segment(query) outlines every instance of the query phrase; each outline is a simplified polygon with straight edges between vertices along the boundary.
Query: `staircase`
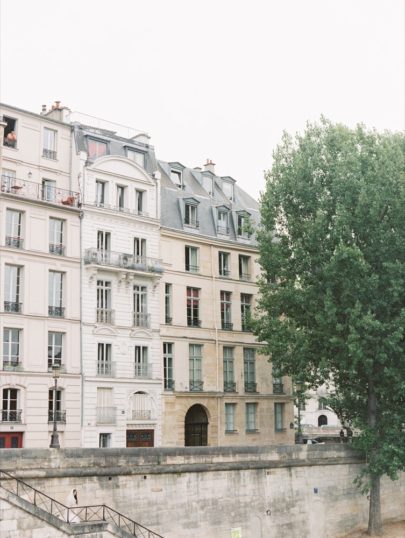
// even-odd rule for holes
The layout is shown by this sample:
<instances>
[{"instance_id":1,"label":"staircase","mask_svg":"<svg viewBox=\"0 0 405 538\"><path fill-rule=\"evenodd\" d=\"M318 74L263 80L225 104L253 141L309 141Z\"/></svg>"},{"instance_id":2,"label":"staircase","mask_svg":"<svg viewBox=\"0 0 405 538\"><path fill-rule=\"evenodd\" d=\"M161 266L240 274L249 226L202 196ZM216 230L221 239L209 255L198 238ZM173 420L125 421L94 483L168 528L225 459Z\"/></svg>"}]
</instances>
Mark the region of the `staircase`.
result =
<instances>
[{"instance_id":1,"label":"staircase","mask_svg":"<svg viewBox=\"0 0 405 538\"><path fill-rule=\"evenodd\" d=\"M27 512L55 527L67 535L84 535L88 536L96 532L99 537L105 531L109 535L125 538L163 538L162 536L141 525L107 505L96 505L90 506L68 507L7 472L0 469L0 489L8 493L7 500L12 504L21 508Z\"/></svg>"}]
</instances>

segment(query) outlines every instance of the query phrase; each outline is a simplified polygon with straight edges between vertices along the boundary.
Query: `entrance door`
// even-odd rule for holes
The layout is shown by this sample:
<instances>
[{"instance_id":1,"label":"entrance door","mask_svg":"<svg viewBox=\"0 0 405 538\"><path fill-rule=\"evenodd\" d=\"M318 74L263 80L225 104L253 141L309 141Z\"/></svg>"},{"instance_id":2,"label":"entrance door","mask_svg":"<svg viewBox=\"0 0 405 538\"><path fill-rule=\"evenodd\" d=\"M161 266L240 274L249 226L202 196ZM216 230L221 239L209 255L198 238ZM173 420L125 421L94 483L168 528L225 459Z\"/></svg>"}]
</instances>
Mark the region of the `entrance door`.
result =
<instances>
[{"instance_id":1,"label":"entrance door","mask_svg":"<svg viewBox=\"0 0 405 538\"><path fill-rule=\"evenodd\" d=\"M126 446L129 447L154 447L154 430L128 430L126 435L127 439Z\"/></svg>"},{"instance_id":2,"label":"entrance door","mask_svg":"<svg viewBox=\"0 0 405 538\"><path fill-rule=\"evenodd\" d=\"M10 433L9 432L5 433L0 433L0 449L3 448L22 448L23 444L23 433L21 432L14 432Z\"/></svg>"},{"instance_id":3,"label":"entrance door","mask_svg":"<svg viewBox=\"0 0 405 538\"><path fill-rule=\"evenodd\" d=\"M201 405L195 404L188 411L185 418L185 446L207 446L208 428L208 418L205 409Z\"/></svg>"}]
</instances>

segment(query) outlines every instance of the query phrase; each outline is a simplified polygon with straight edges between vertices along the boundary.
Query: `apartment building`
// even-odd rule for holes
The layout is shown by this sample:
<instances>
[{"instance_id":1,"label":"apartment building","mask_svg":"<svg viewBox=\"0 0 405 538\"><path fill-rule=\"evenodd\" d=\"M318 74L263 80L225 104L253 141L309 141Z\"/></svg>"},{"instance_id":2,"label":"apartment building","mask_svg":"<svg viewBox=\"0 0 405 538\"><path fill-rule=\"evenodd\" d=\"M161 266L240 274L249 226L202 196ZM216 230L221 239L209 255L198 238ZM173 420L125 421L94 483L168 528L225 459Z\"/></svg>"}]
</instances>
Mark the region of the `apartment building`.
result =
<instances>
[{"instance_id":1,"label":"apartment building","mask_svg":"<svg viewBox=\"0 0 405 538\"><path fill-rule=\"evenodd\" d=\"M78 185L72 180L70 167L71 127L45 115L30 113L11 106L0 105L0 115L3 119L1 132L0 159L1 184L0 193L0 325L1 350L0 369L1 412L0 417L0 448L23 447L49 447L54 420L58 428L61 447L76 447L80 445L80 413L81 391L80 368L80 220ZM52 369L58 378L56 389Z\"/></svg>"},{"instance_id":2,"label":"apartment building","mask_svg":"<svg viewBox=\"0 0 405 538\"><path fill-rule=\"evenodd\" d=\"M254 229L258 222L258 204L238 186L233 178L216 176L213 162L208 161L203 169L198 168L190 169L178 162L159 162L161 177L161 249L165 270L161 285L161 338L164 384L163 409L163 446L178 446L257 445L294 443L294 420L290 381L275 374L267 357L262 355L250 327L250 317L255 306L256 280L259 275Z\"/></svg>"},{"instance_id":3,"label":"apartment building","mask_svg":"<svg viewBox=\"0 0 405 538\"><path fill-rule=\"evenodd\" d=\"M82 280L81 284L82 312L83 421L82 447L124 447L153 446L161 444L161 397L163 384L159 334L159 283L164 268L159 258L160 187L154 150L146 134L76 113L68 118L74 131L73 174L79 178L82 195Z\"/></svg>"}]
</instances>

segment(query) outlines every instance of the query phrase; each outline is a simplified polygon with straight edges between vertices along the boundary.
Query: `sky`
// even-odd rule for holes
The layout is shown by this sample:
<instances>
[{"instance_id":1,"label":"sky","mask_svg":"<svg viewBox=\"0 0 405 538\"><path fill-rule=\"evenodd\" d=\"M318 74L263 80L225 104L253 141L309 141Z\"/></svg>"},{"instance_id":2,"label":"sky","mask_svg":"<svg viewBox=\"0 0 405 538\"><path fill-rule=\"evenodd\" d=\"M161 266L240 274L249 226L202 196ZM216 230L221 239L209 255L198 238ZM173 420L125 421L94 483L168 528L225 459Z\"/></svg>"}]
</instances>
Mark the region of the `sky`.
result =
<instances>
[{"instance_id":1,"label":"sky","mask_svg":"<svg viewBox=\"0 0 405 538\"><path fill-rule=\"evenodd\" d=\"M208 157L216 162L216 174L232 176L242 188L255 197L264 189L264 170L271 168L272 154L285 130L291 133L304 131L307 121L317 121L322 114L332 120L353 126L360 122L371 128L397 130L405 129L405 4L402 0L149 0L0 0L0 101L38 113L42 104L51 105L56 99L72 109L148 132L158 159L180 162L189 167L202 166Z\"/></svg>"}]
</instances>

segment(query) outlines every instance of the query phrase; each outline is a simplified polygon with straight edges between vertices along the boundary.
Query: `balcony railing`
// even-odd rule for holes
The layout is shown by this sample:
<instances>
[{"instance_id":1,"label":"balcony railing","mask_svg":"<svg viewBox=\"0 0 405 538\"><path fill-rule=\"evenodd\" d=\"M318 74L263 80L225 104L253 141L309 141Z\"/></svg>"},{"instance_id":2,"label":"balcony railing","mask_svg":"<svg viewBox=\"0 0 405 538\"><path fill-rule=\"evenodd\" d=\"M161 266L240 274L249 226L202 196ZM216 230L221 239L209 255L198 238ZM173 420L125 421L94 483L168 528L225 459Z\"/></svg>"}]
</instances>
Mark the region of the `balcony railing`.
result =
<instances>
[{"instance_id":1,"label":"balcony railing","mask_svg":"<svg viewBox=\"0 0 405 538\"><path fill-rule=\"evenodd\" d=\"M245 382L244 386L245 388L245 392L247 392L252 393L257 392L257 383L255 382Z\"/></svg>"},{"instance_id":2,"label":"balcony railing","mask_svg":"<svg viewBox=\"0 0 405 538\"><path fill-rule=\"evenodd\" d=\"M43 152L42 156L46 158L56 160L57 156L57 152L55 150L51 150L49 149L43 148Z\"/></svg>"},{"instance_id":3,"label":"balcony railing","mask_svg":"<svg viewBox=\"0 0 405 538\"><path fill-rule=\"evenodd\" d=\"M90 248L85 250L84 260L85 264L103 265L128 270L157 273L163 273L163 265L161 260L153 258L138 256L130 254L116 252L96 249L97 248Z\"/></svg>"},{"instance_id":4,"label":"balcony railing","mask_svg":"<svg viewBox=\"0 0 405 538\"><path fill-rule=\"evenodd\" d=\"M55 421L56 419L56 422L65 424L66 422L66 411L48 411L48 422L50 423Z\"/></svg>"},{"instance_id":5,"label":"balcony railing","mask_svg":"<svg viewBox=\"0 0 405 538\"><path fill-rule=\"evenodd\" d=\"M17 359L7 360L3 359L3 365L2 367L3 371L22 371L23 369L21 362Z\"/></svg>"},{"instance_id":6,"label":"balcony railing","mask_svg":"<svg viewBox=\"0 0 405 538\"><path fill-rule=\"evenodd\" d=\"M186 264L185 269L187 272L198 273L199 271L199 266L197 265Z\"/></svg>"},{"instance_id":7,"label":"balcony railing","mask_svg":"<svg viewBox=\"0 0 405 538\"><path fill-rule=\"evenodd\" d=\"M97 407L96 410L96 420L98 425L115 425L116 423L116 407Z\"/></svg>"},{"instance_id":8,"label":"balcony railing","mask_svg":"<svg viewBox=\"0 0 405 538\"><path fill-rule=\"evenodd\" d=\"M51 243L49 243L49 253L54 254L60 255L64 255L65 248L63 244Z\"/></svg>"},{"instance_id":9,"label":"balcony railing","mask_svg":"<svg viewBox=\"0 0 405 538\"><path fill-rule=\"evenodd\" d=\"M203 391L203 387L204 383L202 380L190 380L190 391L194 391L198 392L199 391Z\"/></svg>"},{"instance_id":10,"label":"balcony railing","mask_svg":"<svg viewBox=\"0 0 405 538\"><path fill-rule=\"evenodd\" d=\"M273 383L273 394L284 394L284 385L281 383Z\"/></svg>"},{"instance_id":11,"label":"balcony railing","mask_svg":"<svg viewBox=\"0 0 405 538\"><path fill-rule=\"evenodd\" d=\"M97 376L108 377L115 377L116 370L116 366L115 362L98 362L97 365Z\"/></svg>"},{"instance_id":12,"label":"balcony railing","mask_svg":"<svg viewBox=\"0 0 405 538\"><path fill-rule=\"evenodd\" d=\"M6 312L17 313L21 313L22 311L22 303L9 301L4 301L4 311Z\"/></svg>"},{"instance_id":13,"label":"balcony railing","mask_svg":"<svg viewBox=\"0 0 405 538\"><path fill-rule=\"evenodd\" d=\"M151 410L132 410L132 420L152 420L152 414Z\"/></svg>"},{"instance_id":14,"label":"balcony railing","mask_svg":"<svg viewBox=\"0 0 405 538\"><path fill-rule=\"evenodd\" d=\"M222 320L221 325L222 330L232 331L233 329L233 323L223 321Z\"/></svg>"},{"instance_id":15,"label":"balcony railing","mask_svg":"<svg viewBox=\"0 0 405 538\"><path fill-rule=\"evenodd\" d=\"M151 379L152 377L152 365L147 363L142 363L144 364L135 364L134 371L134 377L136 378Z\"/></svg>"},{"instance_id":16,"label":"balcony railing","mask_svg":"<svg viewBox=\"0 0 405 538\"><path fill-rule=\"evenodd\" d=\"M44 186L42 184L15 178L11 178L10 176L2 175L1 188L2 192L33 200L39 200L55 204L78 208L80 202L79 193L64 189L53 187L48 185Z\"/></svg>"},{"instance_id":17,"label":"balcony railing","mask_svg":"<svg viewBox=\"0 0 405 538\"><path fill-rule=\"evenodd\" d=\"M148 212L142 211L143 210L134 209L117 205L110 204L102 201L94 201L94 203L90 203L90 205L93 205L97 207L104 208L110 210L128 214L141 216L145 217L149 216Z\"/></svg>"},{"instance_id":18,"label":"balcony railing","mask_svg":"<svg viewBox=\"0 0 405 538\"><path fill-rule=\"evenodd\" d=\"M111 309L105 309L97 308L96 311L96 322L98 323L107 324L111 325L114 324L114 317L115 311Z\"/></svg>"},{"instance_id":19,"label":"balcony railing","mask_svg":"<svg viewBox=\"0 0 405 538\"><path fill-rule=\"evenodd\" d=\"M53 358L48 358L48 372L51 373L53 372L54 366L57 366L59 369L60 373L66 373L66 365L62 364L62 362L60 358L56 358L52 359Z\"/></svg>"},{"instance_id":20,"label":"balcony railing","mask_svg":"<svg viewBox=\"0 0 405 538\"><path fill-rule=\"evenodd\" d=\"M53 317L62 317L62 319L65 315L65 308L60 306L48 306L48 316Z\"/></svg>"},{"instance_id":21,"label":"balcony railing","mask_svg":"<svg viewBox=\"0 0 405 538\"><path fill-rule=\"evenodd\" d=\"M189 318L188 316L187 321L187 326L192 327L201 327L201 320L194 318Z\"/></svg>"},{"instance_id":22,"label":"balcony railing","mask_svg":"<svg viewBox=\"0 0 405 538\"><path fill-rule=\"evenodd\" d=\"M224 392L236 392L236 382L224 381Z\"/></svg>"},{"instance_id":23,"label":"balcony railing","mask_svg":"<svg viewBox=\"0 0 405 538\"><path fill-rule=\"evenodd\" d=\"M252 332L252 317L249 313L249 315L244 314L246 315L242 315L241 322L241 327L243 332Z\"/></svg>"},{"instance_id":24,"label":"balcony railing","mask_svg":"<svg viewBox=\"0 0 405 538\"><path fill-rule=\"evenodd\" d=\"M239 274L239 276L240 280L245 281L250 281L251 279L250 273L243 273L243 272Z\"/></svg>"},{"instance_id":25,"label":"balcony railing","mask_svg":"<svg viewBox=\"0 0 405 538\"><path fill-rule=\"evenodd\" d=\"M217 228L217 233L224 235L229 235L229 227L227 226L218 225Z\"/></svg>"},{"instance_id":26,"label":"balcony railing","mask_svg":"<svg viewBox=\"0 0 405 538\"><path fill-rule=\"evenodd\" d=\"M137 327L150 328L150 314L133 312L133 325Z\"/></svg>"},{"instance_id":27,"label":"balcony railing","mask_svg":"<svg viewBox=\"0 0 405 538\"><path fill-rule=\"evenodd\" d=\"M231 274L231 271L228 269L221 269L219 272L219 276L222 278L229 278Z\"/></svg>"},{"instance_id":28,"label":"balcony railing","mask_svg":"<svg viewBox=\"0 0 405 538\"><path fill-rule=\"evenodd\" d=\"M165 319L165 324L170 325L172 324L172 317L168 316L166 316Z\"/></svg>"},{"instance_id":29,"label":"balcony railing","mask_svg":"<svg viewBox=\"0 0 405 538\"><path fill-rule=\"evenodd\" d=\"M22 410L18 410L2 410L1 413L2 422L16 422L20 423L21 421Z\"/></svg>"},{"instance_id":30,"label":"balcony railing","mask_svg":"<svg viewBox=\"0 0 405 538\"><path fill-rule=\"evenodd\" d=\"M5 241L6 246L15 248L22 249L23 247L23 238L19 237L6 236Z\"/></svg>"},{"instance_id":31,"label":"balcony railing","mask_svg":"<svg viewBox=\"0 0 405 538\"><path fill-rule=\"evenodd\" d=\"M168 378L166 379L164 379L164 390L171 391L173 391L175 387L175 383L174 379Z\"/></svg>"},{"instance_id":32,"label":"balcony railing","mask_svg":"<svg viewBox=\"0 0 405 538\"><path fill-rule=\"evenodd\" d=\"M197 220L187 220L189 221L184 220L184 225L190 227L195 228L199 228L199 221Z\"/></svg>"}]
</instances>

